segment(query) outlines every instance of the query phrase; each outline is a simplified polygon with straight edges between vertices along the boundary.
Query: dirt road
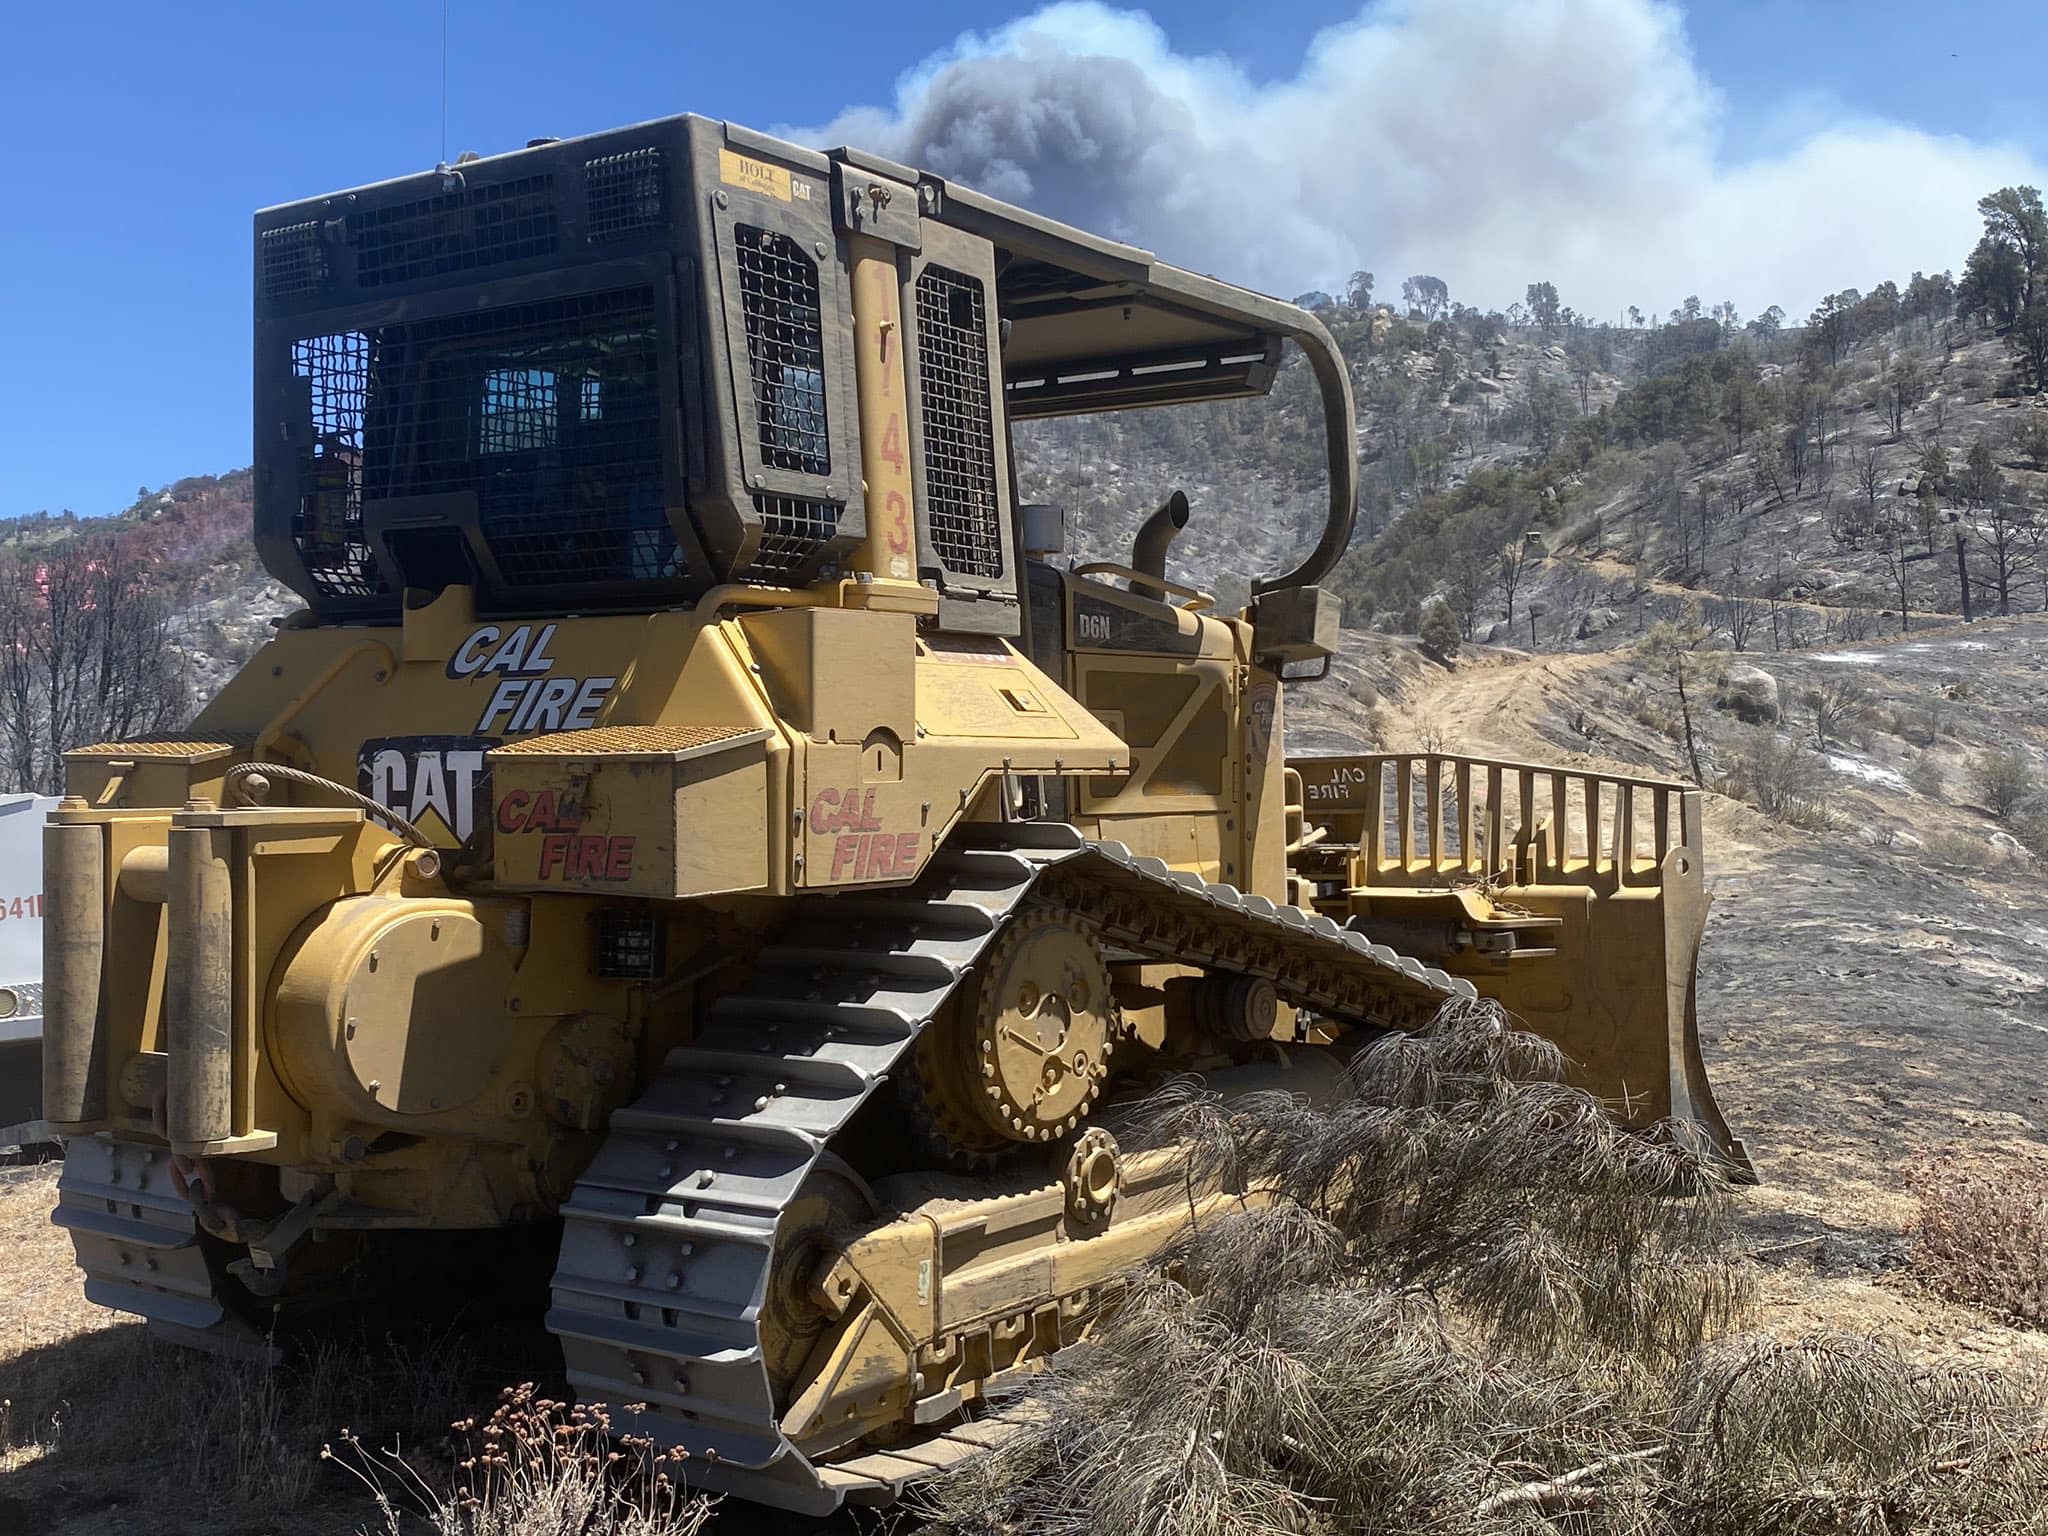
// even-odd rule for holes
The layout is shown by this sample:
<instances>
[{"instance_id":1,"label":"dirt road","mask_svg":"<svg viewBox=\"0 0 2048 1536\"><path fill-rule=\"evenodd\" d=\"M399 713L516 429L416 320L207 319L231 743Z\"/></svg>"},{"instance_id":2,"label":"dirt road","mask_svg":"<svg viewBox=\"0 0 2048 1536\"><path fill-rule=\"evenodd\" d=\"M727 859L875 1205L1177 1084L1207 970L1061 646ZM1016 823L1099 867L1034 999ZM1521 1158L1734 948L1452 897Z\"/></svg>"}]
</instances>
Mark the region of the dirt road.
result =
<instances>
[{"instance_id":1,"label":"dirt road","mask_svg":"<svg viewBox=\"0 0 2048 1536\"><path fill-rule=\"evenodd\" d=\"M1997 824L1962 801L1968 760L2002 742L2048 744L2037 675L2048 666L2048 621L2032 619L1924 633L1844 651L1753 658L1781 681L1789 734L1801 732L1800 691L1847 669L1867 680L1869 739L1832 751L1834 826L1822 832L1783 826L1720 794L1707 796L1707 854L1712 905L1700 969L1699 1010L1706 1063L1727 1117L1754 1155L1763 1183L1742 1197L1742 1221L1767 1270L1768 1324L1791 1331L1822 1325L1905 1333L1933 1349L1979 1356L2048 1355L2040 1334L2018 1332L1926 1296L1904 1266L1916 1206L1911 1175L1933 1155L1954 1150L1977 1162L2048 1157L2048 884L2032 859L2003 859L1975 868L1942 855L1952 847L1991 847ZM1367 678L1386 743L1683 775L1677 743L1636 717L1649 685L1629 657L1480 651L1447 668L1409 656L1349 658L1336 690L1304 694L1289 740L1325 750L1361 724L1356 681ZM1933 747L1949 761L1950 789L1938 801L1907 787L1905 771L1920 751L1882 728L1928 708L1946 711ZM1728 730L1708 707L1706 728Z\"/></svg>"}]
</instances>

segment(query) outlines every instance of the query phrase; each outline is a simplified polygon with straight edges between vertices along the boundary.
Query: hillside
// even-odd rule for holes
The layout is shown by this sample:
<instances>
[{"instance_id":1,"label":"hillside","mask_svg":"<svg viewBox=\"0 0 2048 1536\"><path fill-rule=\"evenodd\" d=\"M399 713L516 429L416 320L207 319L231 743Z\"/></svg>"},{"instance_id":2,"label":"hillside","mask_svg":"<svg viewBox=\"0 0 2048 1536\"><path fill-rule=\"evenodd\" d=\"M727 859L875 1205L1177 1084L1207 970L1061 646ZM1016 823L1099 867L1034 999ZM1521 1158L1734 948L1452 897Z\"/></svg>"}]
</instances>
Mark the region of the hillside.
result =
<instances>
[{"instance_id":1,"label":"hillside","mask_svg":"<svg viewBox=\"0 0 2048 1536\"><path fill-rule=\"evenodd\" d=\"M1986 233L1961 270L1831 294L1796 328L1774 307L1743 325L1732 307L1688 299L1662 320L1631 310L1628 326L1593 325L1542 282L1502 313L1455 302L1437 278L1409 278L1397 307L1372 302L1372 275L1356 273L1345 301L1308 294L1345 353L1358 406L1359 534L1332 578L1351 628L1417 634L1428 607L1446 606L1463 636L1557 652L1621 649L1671 619L1703 646L1757 652L1857 641L1935 621L2048 608L2048 214L2032 188L2005 188L1979 201ZM179 480L105 519L39 514L0 525L0 789L51 785L62 745L181 719L246 657L290 599L260 571L248 539L248 472ZM1020 424L1013 431L1021 496L1066 505L1072 562L1124 558L1137 523L1173 489L1188 492L1195 515L1172 553L1173 572L1238 606L1258 574L1285 569L1318 535L1324 510L1321 413L1301 358L1284 361L1270 398ZM64 681L79 667L111 680L90 691Z\"/></svg>"}]
</instances>

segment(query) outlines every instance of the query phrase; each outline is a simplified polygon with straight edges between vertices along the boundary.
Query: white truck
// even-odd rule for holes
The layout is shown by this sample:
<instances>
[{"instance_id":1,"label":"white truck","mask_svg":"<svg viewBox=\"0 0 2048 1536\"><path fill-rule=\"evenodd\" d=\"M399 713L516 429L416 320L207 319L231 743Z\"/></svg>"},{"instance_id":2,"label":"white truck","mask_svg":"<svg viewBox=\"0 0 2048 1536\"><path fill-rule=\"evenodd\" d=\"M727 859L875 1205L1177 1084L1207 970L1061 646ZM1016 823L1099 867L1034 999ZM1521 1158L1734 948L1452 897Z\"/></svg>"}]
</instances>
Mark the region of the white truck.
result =
<instances>
[{"instance_id":1,"label":"white truck","mask_svg":"<svg viewBox=\"0 0 2048 1536\"><path fill-rule=\"evenodd\" d=\"M0 1151L44 1139L41 1127L43 868L43 831L46 812L57 803L54 798L12 793L0 796Z\"/></svg>"}]
</instances>

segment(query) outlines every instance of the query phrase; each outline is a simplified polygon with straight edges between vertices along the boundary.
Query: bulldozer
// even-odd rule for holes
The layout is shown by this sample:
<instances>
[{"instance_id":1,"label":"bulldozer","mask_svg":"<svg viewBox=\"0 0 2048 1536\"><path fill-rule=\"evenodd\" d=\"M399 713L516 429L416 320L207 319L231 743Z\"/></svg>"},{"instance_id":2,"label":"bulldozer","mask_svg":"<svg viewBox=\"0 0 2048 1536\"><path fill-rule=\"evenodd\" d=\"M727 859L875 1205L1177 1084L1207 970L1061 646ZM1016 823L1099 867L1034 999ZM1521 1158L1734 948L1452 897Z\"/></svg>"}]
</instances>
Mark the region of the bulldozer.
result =
<instances>
[{"instance_id":1,"label":"bulldozer","mask_svg":"<svg viewBox=\"0 0 2048 1536\"><path fill-rule=\"evenodd\" d=\"M1358 466L1349 368L1316 316L860 150L817 152L718 121L685 116L483 158L265 210L254 218L254 537L266 567L304 602L184 732L77 748L46 832L45 1117L69 1143L54 1219L72 1235L88 1296L196 1348L262 1349L280 1325L386 1286L465 1288L456 1234L538 1232L549 1252L546 1323L573 1391L687 1460L692 1482L801 1513L878 1502L991 1443L1003 1390L1088 1338L1125 1283L1202 1213L1248 1192L1191 1185L1185 1155L1111 1117L1168 1076L1197 1073L1213 1093L1327 1092L1361 1042L1428 1023L1451 1000L1489 997L1559 1044L1619 1118L1744 1164L1702 1067L1692 986L1706 906L1699 793L1686 785L1437 752L1288 757L1286 693L1327 672L1341 615L1325 580L1352 540ZM1232 610L1172 571L1172 542L1191 519L1259 517L1159 486L1125 561L1065 562L1063 510L1028 498L1012 426L1060 416L1266 397L1284 368L1305 369L1322 412L1328 509L1314 547Z\"/></svg>"}]
</instances>

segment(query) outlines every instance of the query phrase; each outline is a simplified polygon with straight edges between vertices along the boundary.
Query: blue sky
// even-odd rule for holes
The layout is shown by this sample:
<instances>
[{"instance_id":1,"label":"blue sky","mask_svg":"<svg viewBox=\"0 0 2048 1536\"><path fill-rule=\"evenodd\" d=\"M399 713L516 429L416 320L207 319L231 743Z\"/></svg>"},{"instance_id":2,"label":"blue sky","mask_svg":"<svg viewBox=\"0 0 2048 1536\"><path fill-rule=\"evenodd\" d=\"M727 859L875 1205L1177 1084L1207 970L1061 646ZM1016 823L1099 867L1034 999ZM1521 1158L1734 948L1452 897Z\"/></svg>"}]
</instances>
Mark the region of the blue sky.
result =
<instances>
[{"instance_id":1,"label":"blue sky","mask_svg":"<svg viewBox=\"0 0 2048 1536\"><path fill-rule=\"evenodd\" d=\"M12 149L0 251L0 516L66 506L94 515L123 506L138 487L248 462L249 215L256 207L429 166L442 151L440 4L358 0L349 5L16 6L0 56L0 124ZM1661 90L1707 122L1629 177L1698 180L1811 143L1848 119L1913 137L1945 207L1988 189L1970 178L2048 160L2048 112L2033 64L2048 54L2048 8L2005 0L1930 14L1924 3L1784 4L1731 0L1690 8L1679 31L1609 50L1601 29L1672 20L1646 0L1519 0L1502 18L1543 13L1553 44L1662 82L1602 81L1635 117L1657 117ZM881 108L904 143L923 132L919 99L897 98L898 77L974 30L969 56L1027 47L1002 30L1028 6L913 0L888 8L628 3L449 2L447 149L497 151L539 134L569 135L687 109L755 124L830 123L851 108ZM1149 40L1114 42L1156 79L1167 61L1228 60L1247 109L1272 110L1324 29L1360 26L1358 4L1191 0L1152 7ZM1467 231L1448 214L1362 201L1353 223L1326 221L1237 269L1228 248L1194 250L1188 261L1296 292L1356 260L1383 270L1431 259L1477 302L1503 304L1519 293L1512 266L1455 265ZM1600 309L1662 279L1584 255L1612 245L1623 204L1583 228L1531 233L1530 258ZM1414 34L1415 46L1482 52L1493 46L1479 0L1406 0L1365 10L1365 23ZM1844 282L1869 283L1881 227L1911 216L1886 206L1865 233L1831 220L1791 241L1809 262L1833 261ZM1751 178L1700 210L1657 208L1675 232L1759 196L1799 204L1791 180ZM1694 251L1643 304L1669 307L1695 281L1704 295L1721 268ZM1138 209L1130 226L1170 257L1206 233ZM1399 131L1371 155L1375 184L1457 172L1407 166ZM1063 12L1048 29L1055 48L1086 48L1096 29ZM1782 265L1753 274L1746 309L1808 269ZM1940 231L1927 265L1959 263L1968 218ZM1520 226L1471 230L1472 243L1517 246ZM1487 107L1452 100L1407 106L1462 118ZM1585 145L1560 130L1557 160L1584 156ZM1440 8L1458 12L1464 33L1433 25ZM1562 117L1579 91L1552 80Z\"/></svg>"}]
</instances>

